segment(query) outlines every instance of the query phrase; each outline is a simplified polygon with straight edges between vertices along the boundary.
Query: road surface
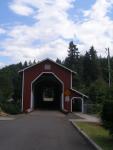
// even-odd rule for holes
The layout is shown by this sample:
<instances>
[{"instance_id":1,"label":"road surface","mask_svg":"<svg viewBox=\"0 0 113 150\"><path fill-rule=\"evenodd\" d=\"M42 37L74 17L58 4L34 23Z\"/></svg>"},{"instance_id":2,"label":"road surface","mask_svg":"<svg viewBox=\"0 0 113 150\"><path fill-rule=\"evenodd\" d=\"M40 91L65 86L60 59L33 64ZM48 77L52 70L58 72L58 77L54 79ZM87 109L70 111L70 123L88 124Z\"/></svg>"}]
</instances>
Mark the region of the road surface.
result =
<instances>
[{"instance_id":1,"label":"road surface","mask_svg":"<svg viewBox=\"0 0 113 150\"><path fill-rule=\"evenodd\" d=\"M70 118L68 117L63 114L59 112L53 111L36 111L31 113L22 115L16 116L16 119L12 120L2 121L0 121L0 150L94 150L94 149L78 132L71 124L68 119Z\"/></svg>"}]
</instances>

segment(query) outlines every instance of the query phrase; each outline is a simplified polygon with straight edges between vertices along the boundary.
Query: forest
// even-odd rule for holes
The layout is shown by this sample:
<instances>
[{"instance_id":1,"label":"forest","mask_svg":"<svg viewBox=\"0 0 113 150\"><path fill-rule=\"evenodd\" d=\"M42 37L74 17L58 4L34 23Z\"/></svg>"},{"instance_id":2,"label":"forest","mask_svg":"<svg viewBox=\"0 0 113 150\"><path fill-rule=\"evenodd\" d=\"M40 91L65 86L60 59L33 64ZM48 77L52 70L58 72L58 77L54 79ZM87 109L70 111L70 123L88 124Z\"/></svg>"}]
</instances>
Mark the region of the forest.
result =
<instances>
[{"instance_id":1,"label":"forest","mask_svg":"<svg viewBox=\"0 0 113 150\"><path fill-rule=\"evenodd\" d=\"M72 40L67 48L68 53L67 57L63 60L60 60L58 57L56 60L57 63L61 64L74 71L77 72L77 75L73 77L73 88L74 88L82 92L88 96L88 103L92 104L96 104L102 106L105 101L113 100L113 57L110 57L110 72L111 76L110 81L110 86L109 83L109 76L108 63L108 59L107 54L104 58L102 57L97 55L97 52L94 46L92 46L88 49L84 55L80 53L79 49L78 49L76 44L74 44ZM20 62L20 63L10 65L0 69L0 107L6 111L12 112L13 113L20 112L21 104L21 78L19 75L18 71L28 66L35 64L39 62L38 60L34 60L33 62L29 61L29 62L25 61L24 63Z\"/></svg>"}]
</instances>

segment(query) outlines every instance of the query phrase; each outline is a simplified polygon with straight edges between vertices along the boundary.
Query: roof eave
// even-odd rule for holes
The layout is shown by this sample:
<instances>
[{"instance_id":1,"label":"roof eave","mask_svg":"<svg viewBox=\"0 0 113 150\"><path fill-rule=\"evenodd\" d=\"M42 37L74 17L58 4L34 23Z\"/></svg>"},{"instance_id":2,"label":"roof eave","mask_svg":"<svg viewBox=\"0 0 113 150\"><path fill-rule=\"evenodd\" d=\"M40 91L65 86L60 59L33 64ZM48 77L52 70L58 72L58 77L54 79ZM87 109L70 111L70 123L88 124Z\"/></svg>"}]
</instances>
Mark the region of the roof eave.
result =
<instances>
[{"instance_id":1,"label":"roof eave","mask_svg":"<svg viewBox=\"0 0 113 150\"><path fill-rule=\"evenodd\" d=\"M79 94L83 96L84 97L88 98L88 96L72 88L70 89L73 91L74 91Z\"/></svg>"},{"instance_id":2,"label":"roof eave","mask_svg":"<svg viewBox=\"0 0 113 150\"><path fill-rule=\"evenodd\" d=\"M77 73L70 69L64 66L59 64L52 60L48 58L46 59L45 59L34 65L29 66L17 72L23 72L23 71L33 67L47 60L51 61L52 62L65 69L69 71L74 74L78 74Z\"/></svg>"}]
</instances>

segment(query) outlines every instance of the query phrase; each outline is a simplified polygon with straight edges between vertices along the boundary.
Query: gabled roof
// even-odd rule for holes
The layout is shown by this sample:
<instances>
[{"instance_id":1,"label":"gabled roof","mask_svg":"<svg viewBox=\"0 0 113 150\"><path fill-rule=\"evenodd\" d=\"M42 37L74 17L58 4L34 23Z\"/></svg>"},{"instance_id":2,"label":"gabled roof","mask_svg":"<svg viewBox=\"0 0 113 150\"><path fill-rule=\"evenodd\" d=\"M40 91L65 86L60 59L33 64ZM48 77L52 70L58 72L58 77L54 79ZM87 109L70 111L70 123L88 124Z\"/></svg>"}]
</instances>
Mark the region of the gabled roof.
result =
<instances>
[{"instance_id":1,"label":"gabled roof","mask_svg":"<svg viewBox=\"0 0 113 150\"><path fill-rule=\"evenodd\" d=\"M60 64L59 64L52 60L48 58L47 58L43 60L38 63L37 63L34 65L29 66L19 71L20 72L22 72L31 68L35 66L44 62L45 61L49 61L57 65L66 70L67 70L72 73L77 74L77 73L70 69L69 69L66 67Z\"/></svg>"}]
</instances>

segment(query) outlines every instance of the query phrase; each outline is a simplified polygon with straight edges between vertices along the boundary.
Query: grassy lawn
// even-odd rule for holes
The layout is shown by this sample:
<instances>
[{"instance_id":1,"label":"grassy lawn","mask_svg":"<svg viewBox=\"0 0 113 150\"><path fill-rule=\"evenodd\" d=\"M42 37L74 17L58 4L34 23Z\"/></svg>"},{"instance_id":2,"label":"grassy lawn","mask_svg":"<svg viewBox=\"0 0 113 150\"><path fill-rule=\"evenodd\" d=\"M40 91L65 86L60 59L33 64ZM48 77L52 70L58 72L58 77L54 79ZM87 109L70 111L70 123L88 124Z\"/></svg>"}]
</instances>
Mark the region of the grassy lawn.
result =
<instances>
[{"instance_id":1,"label":"grassy lawn","mask_svg":"<svg viewBox=\"0 0 113 150\"><path fill-rule=\"evenodd\" d=\"M113 150L113 140L109 135L108 131L103 128L100 124L93 123L81 122L76 122L76 123L79 127L80 128L90 137L91 137L91 140L92 138L95 142L96 143L102 148L104 149L102 150Z\"/></svg>"}]
</instances>

